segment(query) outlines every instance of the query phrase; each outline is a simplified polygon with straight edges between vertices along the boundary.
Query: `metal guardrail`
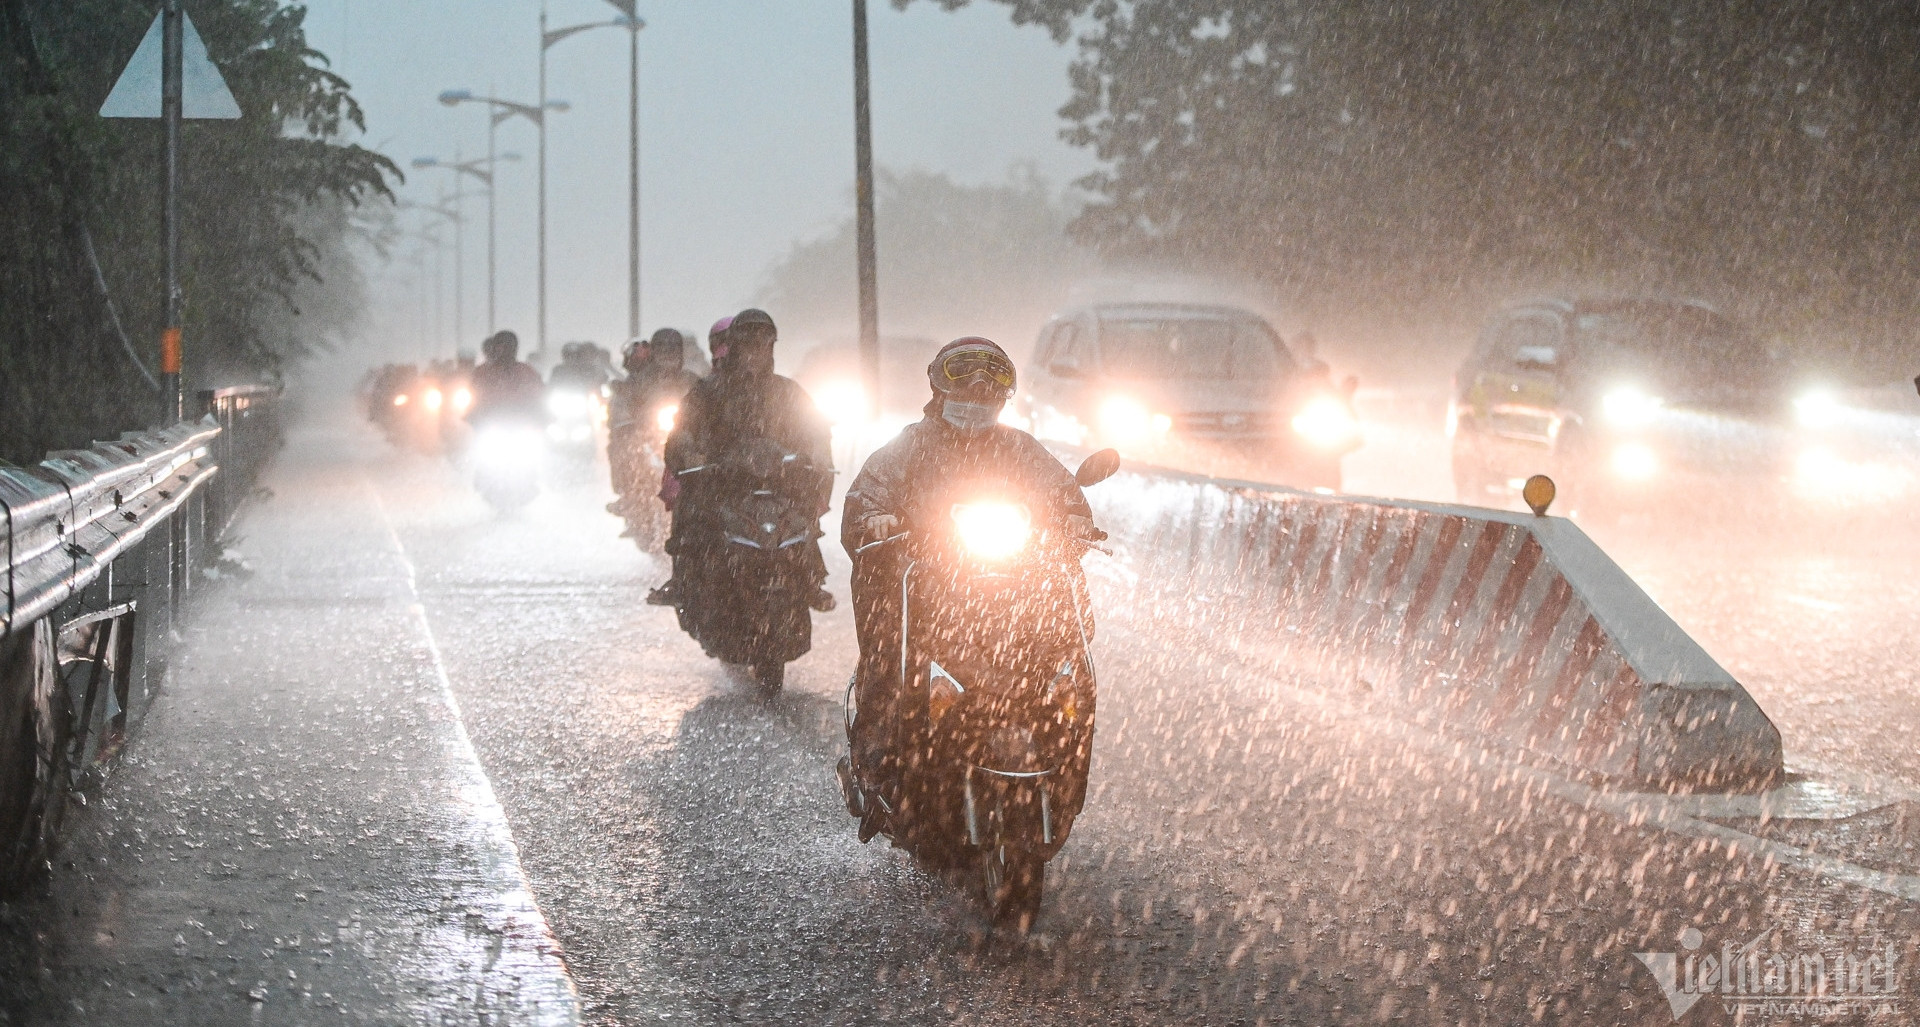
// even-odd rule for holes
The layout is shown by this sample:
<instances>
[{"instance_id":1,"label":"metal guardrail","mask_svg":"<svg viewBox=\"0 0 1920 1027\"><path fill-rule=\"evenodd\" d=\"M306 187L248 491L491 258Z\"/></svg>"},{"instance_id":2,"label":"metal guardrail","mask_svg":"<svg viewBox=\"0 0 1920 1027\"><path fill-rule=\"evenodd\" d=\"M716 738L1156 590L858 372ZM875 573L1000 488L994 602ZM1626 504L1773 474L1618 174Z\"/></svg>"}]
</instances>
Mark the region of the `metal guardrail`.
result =
<instances>
[{"instance_id":1,"label":"metal guardrail","mask_svg":"<svg viewBox=\"0 0 1920 1027\"><path fill-rule=\"evenodd\" d=\"M4 604L0 604L0 893L19 887L44 860L56 839L69 794L122 740L129 719L149 701L164 670L164 645L192 591L195 574L207 561L278 442L277 389L250 387L201 393L204 418L95 444L88 449L54 452L33 468L0 467L0 554L5 556Z\"/></svg>"}]
</instances>

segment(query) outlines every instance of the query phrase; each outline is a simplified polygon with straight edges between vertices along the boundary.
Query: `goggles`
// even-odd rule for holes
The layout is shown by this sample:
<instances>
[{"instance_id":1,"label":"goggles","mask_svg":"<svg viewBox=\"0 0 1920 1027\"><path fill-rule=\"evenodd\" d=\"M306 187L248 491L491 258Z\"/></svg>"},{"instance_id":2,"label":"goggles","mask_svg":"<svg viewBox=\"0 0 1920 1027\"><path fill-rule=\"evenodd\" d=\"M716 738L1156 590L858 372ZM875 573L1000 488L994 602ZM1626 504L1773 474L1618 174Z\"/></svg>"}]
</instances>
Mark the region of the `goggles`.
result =
<instances>
[{"instance_id":1,"label":"goggles","mask_svg":"<svg viewBox=\"0 0 1920 1027\"><path fill-rule=\"evenodd\" d=\"M949 383L956 388L977 380L990 381L1005 389L1011 390L1015 383L1015 370L1010 360L1001 354L990 350L962 350L949 355L940 362L941 372Z\"/></svg>"}]
</instances>

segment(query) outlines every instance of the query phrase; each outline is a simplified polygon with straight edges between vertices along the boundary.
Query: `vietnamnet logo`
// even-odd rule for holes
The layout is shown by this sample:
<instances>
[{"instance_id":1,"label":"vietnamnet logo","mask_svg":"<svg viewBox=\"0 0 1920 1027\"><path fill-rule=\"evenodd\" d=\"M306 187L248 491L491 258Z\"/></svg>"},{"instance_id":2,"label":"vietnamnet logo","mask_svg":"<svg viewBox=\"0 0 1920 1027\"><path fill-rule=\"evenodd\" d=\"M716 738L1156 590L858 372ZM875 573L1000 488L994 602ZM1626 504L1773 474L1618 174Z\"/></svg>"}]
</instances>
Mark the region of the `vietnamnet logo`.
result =
<instances>
[{"instance_id":1,"label":"vietnamnet logo","mask_svg":"<svg viewBox=\"0 0 1920 1027\"><path fill-rule=\"evenodd\" d=\"M1671 1008L1676 1022L1703 998L1717 998L1726 1013L1742 1016L1825 1017L1899 1017L1902 1008L1900 956L1894 944L1874 944L1861 949L1844 948L1831 952L1766 947L1761 944L1778 933L1778 927L1770 927L1741 946L1725 941L1718 950L1701 951L1704 939L1700 931L1690 926L1679 939L1683 952L1640 952L1634 954L1653 976Z\"/></svg>"}]
</instances>

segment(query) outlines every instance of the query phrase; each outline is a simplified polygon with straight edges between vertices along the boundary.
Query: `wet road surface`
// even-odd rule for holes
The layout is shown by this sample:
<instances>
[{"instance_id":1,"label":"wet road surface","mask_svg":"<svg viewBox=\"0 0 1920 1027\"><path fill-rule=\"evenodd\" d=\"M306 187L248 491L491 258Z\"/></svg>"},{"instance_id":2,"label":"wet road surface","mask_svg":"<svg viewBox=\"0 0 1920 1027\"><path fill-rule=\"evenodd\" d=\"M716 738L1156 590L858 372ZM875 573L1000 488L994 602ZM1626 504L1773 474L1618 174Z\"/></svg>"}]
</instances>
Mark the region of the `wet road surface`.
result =
<instances>
[{"instance_id":1,"label":"wet road surface","mask_svg":"<svg viewBox=\"0 0 1920 1027\"><path fill-rule=\"evenodd\" d=\"M477 748L514 825L529 878L565 949L592 1022L1193 1023L1669 1023L1673 1014L1634 952L1678 951L1686 928L1738 945L1777 925L1779 951L1893 944L1910 960L1919 922L1905 902L1726 850L1722 843L1640 829L1545 791L1508 765L1394 727L1362 697L1291 678L1289 668L1234 661L1208 645L1203 621L1186 633L1158 609L1134 609L1124 574L1092 568L1101 598L1101 716L1089 808L1050 874L1047 904L1032 938L992 935L963 882L927 876L897 852L858 844L832 782L852 640L846 612L819 617L815 652L792 667L785 695L763 704L676 631L670 613L641 603L664 570L616 540L593 483L554 491L521 518L497 519L468 495L454 473L397 457L369 470L395 519ZM1897 808L1875 836L1903 840L1920 835L1920 818ZM1730 1022L1726 1009L1700 1009L1696 1022Z\"/></svg>"},{"instance_id":2,"label":"wet road surface","mask_svg":"<svg viewBox=\"0 0 1920 1027\"><path fill-rule=\"evenodd\" d=\"M1204 613L1139 607L1124 569L1091 562L1100 613L1101 713L1088 809L1049 875L1049 898L1031 937L991 933L964 882L925 875L896 851L858 844L832 779L853 642L847 610L816 618L816 651L792 667L784 695L761 703L641 599L664 570L616 537L595 469L565 475L523 515L496 517L445 462L392 451L359 432L321 431L295 443L269 481L283 496L248 514L243 541L259 578L398 549L443 664L473 746L503 809L525 873L593 1023L1670 1024L1676 1015L1642 959L1761 942L1763 953L1893 958L1903 970L1920 964L1914 904L1778 863L1744 842L1663 832L1582 805L1578 794L1457 742L1408 730L1348 686L1311 680L1243 645L1238 658L1210 639ZM340 662L372 630L398 645L410 611L383 598L377 624L330 620L332 651L282 645L268 675L285 690L205 711L209 747L225 719L259 732L269 716L300 725L280 746L206 768L222 789L248 798L265 824L301 810L335 845L385 800L363 775L378 755L403 776L444 737L418 716L322 745L349 707L423 699L421 634L409 635L410 692L329 706L327 688L368 691L379 672ZM143 774L140 753L110 783L81 860L55 874L55 895L98 904L112 880L146 904L124 918L134 931L172 942L165 882L112 846L156 837L183 785ZM228 885L262 917L344 899L350 925L389 924L365 980L378 990L443 923L464 921L462 901L381 888L390 870L339 862L340 879L299 903L270 874ZM150 1022L339 1022L339 1012L221 993L225 1006L176 998L196 968L151 942L116 971L112 953L67 965L44 986L51 1000L142 974ZM365 1022L479 1022L454 949L434 989L395 1005L377 990L354 1008ZM271 509L310 482L355 483L367 501L289 549L273 545ZM1852 854L1913 875L1920 808L1894 804L1850 825ZM63 918L58 906L13 912L48 950L81 951L98 914ZM1903 1023L1920 1014L1911 974L1903 976L1892 1020L1864 1008L1822 1022ZM1781 821L1741 827L1811 845L1834 839L1833 824ZM436 842L434 826L378 825L395 859ZM251 768L275 766L302 791L247 789ZM1685 1023L1733 1023L1736 1016L1718 995L1688 1012ZM163 696L143 745L186 708L181 688ZM294 596L331 619L354 607L322 589ZM256 648L276 642L271 629L250 627ZM233 652L196 638L217 665Z\"/></svg>"}]
</instances>

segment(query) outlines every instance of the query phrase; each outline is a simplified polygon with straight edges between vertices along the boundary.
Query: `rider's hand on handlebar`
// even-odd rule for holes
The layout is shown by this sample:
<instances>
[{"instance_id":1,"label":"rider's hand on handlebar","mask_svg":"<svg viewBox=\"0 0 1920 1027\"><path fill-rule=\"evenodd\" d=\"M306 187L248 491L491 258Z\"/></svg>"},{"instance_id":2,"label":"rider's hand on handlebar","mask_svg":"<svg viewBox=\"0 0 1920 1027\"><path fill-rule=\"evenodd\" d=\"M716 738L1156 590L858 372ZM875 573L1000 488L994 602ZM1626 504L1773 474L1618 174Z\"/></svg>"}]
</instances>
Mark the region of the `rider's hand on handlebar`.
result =
<instances>
[{"instance_id":1,"label":"rider's hand on handlebar","mask_svg":"<svg viewBox=\"0 0 1920 1027\"><path fill-rule=\"evenodd\" d=\"M1067 520L1068 533L1073 537L1086 540L1097 541L1103 540L1108 537L1107 533L1097 528L1091 518L1079 515L1068 515Z\"/></svg>"},{"instance_id":2,"label":"rider's hand on handlebar","mask_svg":"<svg viewBox=\"0 0 1920 1027\"><path fill-rule=\"evenodd\" d=\"M892 514L880 513L867 516L862 523L863 530L867 538L873 540L883 540L891 537L898 532L901 524L900 518Z\"/></svg>"}]
</instances>

